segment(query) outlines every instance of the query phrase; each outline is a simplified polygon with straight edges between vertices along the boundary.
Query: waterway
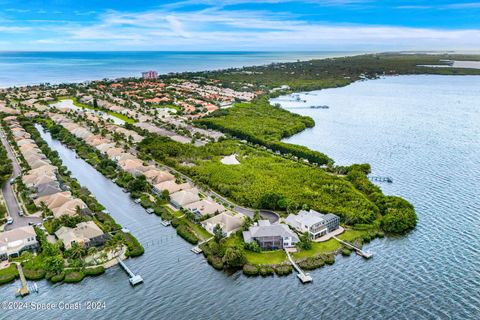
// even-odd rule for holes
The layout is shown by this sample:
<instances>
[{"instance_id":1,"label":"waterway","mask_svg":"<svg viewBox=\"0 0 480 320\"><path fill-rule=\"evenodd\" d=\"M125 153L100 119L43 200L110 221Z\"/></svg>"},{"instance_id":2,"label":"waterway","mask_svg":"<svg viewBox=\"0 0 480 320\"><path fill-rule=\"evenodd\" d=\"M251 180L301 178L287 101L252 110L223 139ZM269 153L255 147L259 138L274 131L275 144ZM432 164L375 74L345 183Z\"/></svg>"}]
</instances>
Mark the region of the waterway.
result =
<instances>
[{"instance_id":1,"label":"waterway","mask_svg":"<svg viewBox=\"0 0 480 320\"><path fill-rule=\"evenodd\" d=\"M368 261L354 255L346 258L338 257L335 264L311 272L314 282L302 286L294 274L286 277L248 278L239 273L229 274L213 270L202 257L190 253L191 246L176 235L174 229L162 227L157 216L149 215L114 184L46 133L41 134L51 147L56 150L73 175L96 196L120 224L132 231L145 247L145 254L138 258L126 260L127 265L144 278L145 283L134 288L130 287L126 274L116 266L97 278L87 278L79 284L50 284L46 281L37 282L41 292L20 300L13 297L19 281L0 288L0 300L49 303L101 300L107 304L104 310L1 311L1 319L192 319L479 319L480 255L480 201L480 144L480 77L415 76L411 77L395 77L356 83L346 87L300 95L309 103L282 102L286 108L315 117L316 127L290 138L289 142L299 143L327 153L340 164L371 162L375 174L393 176L394 184L381 184L385 193L401 195L414 204L419 216L418 228L406 236L374 240L367 248L376 255ZM305 109L309 104L329 105L330 109Z\"/></svg>"},{"instance_id":2,"label":"waterway","mask_svg":"<svg viewBox=\"0 0 480 320\"><path fill-rule=\"evenodd\" d=\"M278 102L287 110L314 118L316 126L285 140L291 143L300 144L327 154L336 160L337 164L370 163L374 175L392 176L394 184L379 184L387 194L400 195L414 204L419 220L417 228L405 237L374 242L375 256L370 264L355 266L357 278L343 288L336 285L332 289L343 297L338 302L350 298L358 313L350 313L361 317L382 315L387 318L430 319L480 319L480 88L480 76L445 76L423 75L389 77L371 81L358 82L346 87L299 94L300 102L290 101L289 97L281 97ZM309 106L329 105L329 109L310 109ZM342 275L353 277L352 270ZM345 271L336 269L334 275Z\"/></svg>"}]
</instances>

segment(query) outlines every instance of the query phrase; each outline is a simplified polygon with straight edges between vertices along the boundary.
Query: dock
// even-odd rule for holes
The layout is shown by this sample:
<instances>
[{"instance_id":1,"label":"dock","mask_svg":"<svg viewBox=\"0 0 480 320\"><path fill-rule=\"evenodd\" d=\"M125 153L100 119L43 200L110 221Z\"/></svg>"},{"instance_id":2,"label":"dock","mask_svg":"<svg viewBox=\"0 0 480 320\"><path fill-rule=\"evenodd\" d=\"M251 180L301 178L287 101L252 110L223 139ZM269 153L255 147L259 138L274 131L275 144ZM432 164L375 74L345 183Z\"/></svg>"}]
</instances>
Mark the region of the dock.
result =
<instances>
[{"instance_id":1,"label":"dock","mask_svg":"<svg viewBox=\"0 0 480 320\"><path fill-rule=\"evenodd\" d=\"M127 273L129 277L129 281L132 286L134 286L143 282L143 278L139 275L135 275L126 265L121 259L117 258L117 260L120 265Z\"/></svg>"},{"instance_id":2,"label":"dock","mask_svg":"<svg viewBox=\"0 0 480 320\"><path fill-rule=\"evenodd\" d=\"M166 227L170 226L171 222L166 220L163 220L161 223L162 225Z\"/></svg>"},{"instance_id":3,"label":"dock","mask_svg":"<svg viewBox=\"0 0 480 320\"><path fill-rule=\"evenodd\" d=\"M17 294L23 297L28 295L30 293L29 289L28 284L24 275L22 267L20 263L16 263L17 268L19 275L21 283L21 288L17 290Z\"/></svg>"},{"instance_id":4,"label":"dock","mask_svg":"<svg viewBox=\"0 0 480 320\"><path fill-rule=\"evenodd\" d=\"M369 180L373 181L382 182L393 183L393 179L391 177L385 176L368 176Z\"/></svg>"},{"instance_id":5,"label":"dock","mask_svg":"<svg viewBox=\"0 0 480 320\"><path fill-rule=\"evenodd\" d=\"M295 262L290 255L289 251L285 248L285 251L290 262L294 268L298 273L297 276L301 282L305 284L313 281L313 279L310 275L309 273L304 273L301 269Z\"/></svg>"},{"instance_id":6,"label":"dock","mask_svg":"<svg viewBox=\"0 0 480 320\"><path fill-rule=\"evenodd\" d=\"M199 244L190 250L196 254L199 254L203 252L203 250L199 247L203 244L211 240L212 239L214 238L212 237L210 238L199 243L197 243Z\"/></svg>"},{"instance_id":7,"label":"dock","mask_svg":"<svg viewBox=\"0 0 480 320\"><path fill-rule=\"evenodd\" d=\"M373 253L361 250L361 249L349 243L338 238L334 236L333 238L338 241L342 244L354 250L359 255L365 258L366 259L373 257Z\"/></svg>"}]
</instances>

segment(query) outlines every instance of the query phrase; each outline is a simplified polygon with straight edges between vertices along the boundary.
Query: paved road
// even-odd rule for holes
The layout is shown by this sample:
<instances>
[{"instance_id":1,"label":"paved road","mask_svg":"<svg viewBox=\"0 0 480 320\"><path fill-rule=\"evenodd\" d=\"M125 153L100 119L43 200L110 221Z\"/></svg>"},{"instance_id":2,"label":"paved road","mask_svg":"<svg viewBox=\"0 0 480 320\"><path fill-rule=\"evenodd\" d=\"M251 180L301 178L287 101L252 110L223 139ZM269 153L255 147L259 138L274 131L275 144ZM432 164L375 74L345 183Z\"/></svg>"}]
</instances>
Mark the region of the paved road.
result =
<instances>
[{"instance_id":1,"label":"paved road","mask_svg":"<svg viewBox=\"0 0 480 320\"><path fill-rule=\"evenodd\" d=\"M41 218L33 217L23 217L19 216L19 212L20 208L13 190L8 180L2 187L2 191L6 204L9 214L14 220L13 224L6 225L5 230L9 230L28 225L30 221L36 223L43 221ZM8 157L12 160L13 170L12 175L10 179L16 178L21 175L21 168L5 136L3 130L0 130L0 138L4 147L7 151Z\"/></svg>"}]
</instances>

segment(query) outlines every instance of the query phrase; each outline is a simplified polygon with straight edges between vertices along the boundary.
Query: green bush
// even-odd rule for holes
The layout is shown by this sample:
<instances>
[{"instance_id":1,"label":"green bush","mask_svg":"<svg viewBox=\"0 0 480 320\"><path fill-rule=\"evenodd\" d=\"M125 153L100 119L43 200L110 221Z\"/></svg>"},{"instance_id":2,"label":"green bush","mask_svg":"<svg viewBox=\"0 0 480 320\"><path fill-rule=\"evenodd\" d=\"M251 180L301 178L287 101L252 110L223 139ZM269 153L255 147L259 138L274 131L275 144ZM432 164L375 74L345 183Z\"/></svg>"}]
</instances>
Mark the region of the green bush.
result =
<instances>
[{"instance_id":1,"label":"green bush","mask_svg":"<svg viewBox=\"0 0 480 320\"><path fill-rule=\"evenodd\" d=\"M35 269L23 268L23 271L26 279L29 280L36 281L40 280L44 278L46 274L46 271L43 269Z\"/></svg>"},{"instance_id":2,"label":"green bush","mask_svg":"<svg viewBox=\"0 0 480 320\"><path fill-rule=\"evenodd\" d=\"M197 244L199 241L198 237L196 236L187 224L183 223L181 224L179 224L176 229L177 234L187 241L188 242L192 244Z\"/></svg>"},{"instance_id":3,"label":"green bush","mask_svg":"<svg viewBox=\"0 0 480 320\"><path fill-rule=\"evenodd\" d=\"M218 270L222 270L224 268L224 264L221 258L217 256L211 255L210 254L207 258L207 262L211 265L216 269Z\"/></svg>"},{"instance_id":4,"label":"green bush","mask_svg":"<svg viewBox=\"0 0 480 320\"><path fill-rule=\"evenodd\" d=\"M82 281L85 276L85 274L81 271L75 271L69 270L65 272L64 282L67 283L77 283Z\"/></svg>"},{"instance_id":5,"label":"green bush","mask_svg":"<svg viewBox=\"0 0 480 320\"><path fill-rule=\"evenodd\" d=\"M243 267L243 273L248 276L255 276L259 274L259 270L257 266L249 264L245 264Z\"/></svg>"},{"instance_id":6,"label":"green bush","mask_svg":"<svg viewBox=\"0 0 480 320\"><path fill-rule=\"evenodd\" d=\"M293 269L293 267L292 265L288 265L285 264L281 265L277 265L274 267L275 273L279 276L284 276L289 274L292 273Z\"/></svg>"},{"instance_id":7,"label":"green bush","mask_svg":"<svg viewBox=\"0 0 480 320\"><path fill-rule=\"evenodd\" d=\"M97 276L102 274L105 272L105 268L102 266L96 266L98 267L90 268L85 268L83 272L84 272L85 276Z\"/></svg>"},{"instance_id":8,"label":"green bush","mask_svg":"<svg viewBox=\"0 0 480 320\"><path fill-rule=\"evenodd\" d=\"M275 272L273 267L269 266L259 266L259 274L264 277L274 275Z\"/></svg>"},{"instance_id":9,"label":"green bush","mask_svg":"<svg viewBox=\"0 0 480 320\"><path fill-rule=\"evenodd\" d=\"M57 283L63 281L65 277L65 273L63 271L62 273L54 275L50 278L50 281L53 283Z\"/></svg>"},{"instance_id":10,"label":"green bush","mask_svg":"<svg viewBox=\"0 0 480 320\"><path fill-rule=\"evenodd\" d=\"M0 284L4 284L10 282L14 280L18 277L18 272L15 264L11 264L8 268L2 269L0 271Z\"/></svg>"},{"instance_id":11,"label":"green bush","mask_svg":"<svg viewBox=\"0 0 480 320\"><path fill-rule=\"evenodd\" d=\"M298 262L299 267L305 270L312 270L323 266L325 263L324 259L320 256L316 257L310 257Z\"/></svg>"}]
</instances>

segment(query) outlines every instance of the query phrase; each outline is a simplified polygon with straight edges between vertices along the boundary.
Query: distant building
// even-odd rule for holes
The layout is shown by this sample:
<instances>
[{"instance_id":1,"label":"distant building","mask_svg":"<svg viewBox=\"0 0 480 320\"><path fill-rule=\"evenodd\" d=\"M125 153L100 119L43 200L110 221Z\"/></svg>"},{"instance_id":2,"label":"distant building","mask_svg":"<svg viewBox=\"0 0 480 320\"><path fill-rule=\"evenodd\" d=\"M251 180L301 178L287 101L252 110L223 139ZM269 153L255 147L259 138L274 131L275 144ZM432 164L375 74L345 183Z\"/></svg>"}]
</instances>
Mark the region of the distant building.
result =
<instances>
[{"instance_id":1,"label":"distant building","mask_svg":"<svg viewBox=\"0 0 480 320\"><path fill-rule=\"evenodd\" d=\"M22 252L26 251L35 250L38 248L38 243L36 239L36 233L32 226L26 226L24 227L16 228L12 230L3 232L0 233L0 260L8 259L10 257L16 257L20 256Z\"/></svg>"},{"instance_id":2,"label":"distant building","mask_svg":"<svg viewBox=\"0 0 480 320\"><path fill-rule=\"evenodd\" d=\"M322 236L339 228L340 218L333 214L323 214L313 210L307 211L303 210L296 214L290 214L284 221L293 228L303 233L308 233L311 239L316 239Z\"/></svg>"},{"instance_id":3,"label":"distant building","mask_svg":"<svg viewBox=\"0 0 480 320\"><path fill-rule=\"evenodd\" d=\"M142 72L142 78L146 80L152 80L157 79L158 75L159 74L155 71L145 71L147 72Z\"/></svg>"},{"instance_id":4,"label":"distant building","mask_svg":"<svg viewBox=\"0 0 480 320\"><path fill-rule=\"evenodd\" d=\"M273 250L286 248L294 246L299 240L298 236L285 224L277 224L273 225L267 220L261 220L251 226L248 231L243 231L243 238L246 243L250 243L255 240L263 250Z\"/></svg>"}]
</instances>

